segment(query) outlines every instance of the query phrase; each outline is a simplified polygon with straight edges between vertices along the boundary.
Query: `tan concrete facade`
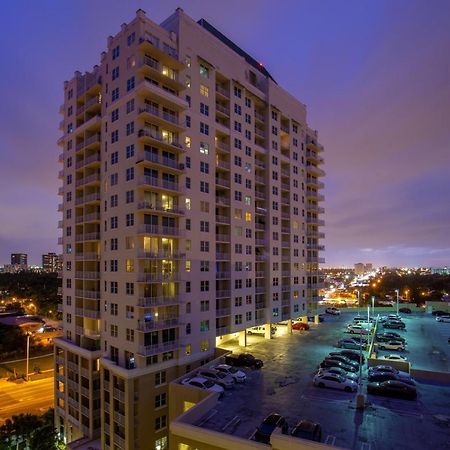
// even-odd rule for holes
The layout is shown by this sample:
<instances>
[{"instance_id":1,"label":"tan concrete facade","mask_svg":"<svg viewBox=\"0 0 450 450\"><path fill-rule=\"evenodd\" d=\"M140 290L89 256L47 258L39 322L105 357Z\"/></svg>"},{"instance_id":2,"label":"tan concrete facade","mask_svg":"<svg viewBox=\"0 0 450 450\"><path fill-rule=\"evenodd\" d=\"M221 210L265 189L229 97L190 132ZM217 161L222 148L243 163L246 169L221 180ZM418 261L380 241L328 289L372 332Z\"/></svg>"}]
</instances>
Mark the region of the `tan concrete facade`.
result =
<instances>
[{"instance_id":1,"label":"tan concrete facade","mask_svg":"<svg viewBox=\"0 0 450 450\"><path fill-rule=\"evenodd\" d=\"M316 132L307 127L305 106L277 85L261 66L218 34L205 22L197 23L179 9L160 25L153 23L142 10L113 37L108 37L108 48L93 71L65 82L60 156L63 201L60 205L63 254L63 312L64 336L55 345L57 426L69 442L82 436L102 439L102 449L168 448L168 382L213 358L218 339L243 334L247 328L303 316L315 311L321 282L318 273L321 231L322 151Z\"/></svg>"}]
</instances>

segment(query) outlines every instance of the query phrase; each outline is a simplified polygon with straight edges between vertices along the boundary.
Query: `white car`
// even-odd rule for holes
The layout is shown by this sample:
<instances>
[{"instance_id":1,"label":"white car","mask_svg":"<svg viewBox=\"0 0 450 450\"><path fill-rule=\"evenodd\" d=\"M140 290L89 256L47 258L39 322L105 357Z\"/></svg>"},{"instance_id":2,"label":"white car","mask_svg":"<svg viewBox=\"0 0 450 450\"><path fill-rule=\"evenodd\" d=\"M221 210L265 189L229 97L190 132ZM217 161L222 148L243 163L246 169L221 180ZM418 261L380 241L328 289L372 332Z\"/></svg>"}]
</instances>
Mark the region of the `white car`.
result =
<instances>
[{"instance_id":1,"label":"white car","mask_svg":"<svg viewBox=\"0 0 450 450\"><path fill-rule=\"evenodd\" d=\"M325 312L328 314L335 315L340 315L340 310L334 307L328 307L330 308L326 308Z\"/></svg>"},{"instance_id":2,"label":"white car","mask_svg":"<svg viewBox=\"0 0 450 450\"><path fill-rule=\"evenodd\" d=\"M246 381L246 373L236 368L226 364L222 364L217 366L216 365L215 370L216 370L229 375L233 377L234 381L237 383L242 383Z\"/></svg>"},{"instance_id":3,"label":"white car","mask_svg":"<svg viewBox=\"0 0 450 450\"><path fill-rule=\"evenodd\" d=\"M450 322L450 315L445 315L441 316L437 316L436 319L437 322Z\"/></svg>"},{"instance_id":4,"label":"white car","mask_svg":"<svg viewBox=\"0 0 450 450\"><path fill-rule=\"evenodd\" d=\"M358 386L356 382L347 378L343 377L342 375L332 374L318 374L314 377L313 382L315 386L324 388L325 387L343 390L347 392L355 392Z\"/></svg>"},{"instance_id":5,"label":"white car","mask_svg":"<svg viewBox=\"0 0 450 450\"><path fill-rule=\"evenodd\" d=\"M391 373L396 375L397 377L402 378L410 379L411 377L409 373L403 371L399 371L399 370L391 366L387 365L379 365L377 366L369 367L369 368L368 372L370 376L371 373Z\"/></svg>"},{"instance_id":6,"label":"white car","mask_svg":"<svg viewBox=\"0 0 450 450\"><path fill-rule=\"evenodd\" d=\"M362 334L366 335L369 334L367 327L364 327L360 324L349 324L347 327L347 331L352 334Z\"/></svg>"},{"instance_id":7,"label":"white car","mask_svg":"<svg viewBox=\"0 0 450 450\"><path fill-rule=\"evenodd\" d=\"M338 375L356 382L358 381L359 377L356 373L348 372L347 372L343 369L339 367L331 367L326 369L322 368L321 367L317 373L317 374L322 376L329 375Z\"/></svg>"},{"instance_id":8,"label":"white car","mask_svg":"<svg viewBox=\"0 0 450 450\"><path fill-rule=\"evenodd\" d=\"M197 373L198 376L209 379L220 386L226 389L232 388L235 384L234 379L232 376L216 370L212 369L200 369Z\"/></svg>"},{"instance_id":9,"label":"white car","mask_svg":"<svg viewBox=\"0 0 450 450\"><path fill-rule=\"evenodd\" d=\"M186 379L182 381L182 384L185 385L191 386L219 393L219 397L222 397L224 393L224 388L216 384L212 381L208 379L201 377L193 377L195 378Z\"/></svg>"},{"instance_id":10,"label":"white car","mask_svg":"<svg viewBox=\"0 0 450 450\"><path fill-rule=\"evenodd\" d=\"M399 341L391 340L393 341L384 342L380 342L377 347L381 350L391 350L404 351L406 350L406 346L403 342Z\"/></svg>"},{"instance_id":11,"label":"white car","mask_svg":"<svg viewBox=\"0 0 450 450\"><path fill-rule=\"evenodd\" d=\"M378 359L393 361L400 361L407 362L407 358L397 354L392 354L388 355L382 356Z\"/></svg>"}]
</instances>

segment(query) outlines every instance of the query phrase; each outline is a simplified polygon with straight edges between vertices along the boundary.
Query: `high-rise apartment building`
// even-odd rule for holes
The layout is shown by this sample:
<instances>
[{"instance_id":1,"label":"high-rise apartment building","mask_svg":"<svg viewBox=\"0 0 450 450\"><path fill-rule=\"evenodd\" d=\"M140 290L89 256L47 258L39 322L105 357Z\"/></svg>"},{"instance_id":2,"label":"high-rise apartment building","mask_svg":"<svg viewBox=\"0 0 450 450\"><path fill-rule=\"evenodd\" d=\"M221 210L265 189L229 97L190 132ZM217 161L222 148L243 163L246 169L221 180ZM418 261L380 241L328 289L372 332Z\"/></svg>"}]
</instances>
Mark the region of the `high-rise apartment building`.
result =
<instances>
[{"instance_id":1,"label":"high-rise apartment building","mask_svg":"<svg viewBox=\"0 0 450 450\"><path fill-rule=\"evenodd\" d=\"M51 272L57 272L61 270L62 270L61 259L61 255L59 255L55 253L48 253L42 255L42 268L44 271Z\"/></svg>"},{"instance_id":2,"label":"high-rise apartment building","mask_svg":"<svg viewBox=\"0 0 450 450\"><path fill-rule=\"evenodd\" d=\"M204 20L196 22L179 9L159 26L147 18L143 10L115 36L108 37L108 47L91 73L76 75L64 84L60 145L62 212L63 278L63 338L55 340L55 406L57 427L69 442L84 436L94 439L101 436L102 449L166 449L168 422L167 410L168 382L214 357L216 340L245 335L246 328L265 324L270 339L270 324L315 312L318 299L321 227L322 149L316 132L307 126L305 106L280 87L264 67Z\"/></svg>"},{"instance_id":3,"label":"high-rise apartment building","mask_svg":"<svg viewBox=\"0 0 450 450\"><path fill-rule=\"evenodd\" d=\"M26 268L28 265L28 255L25 253L12 253L11 256L11 265L13 265L22 266Z\"/></svg>"}]
</instances>

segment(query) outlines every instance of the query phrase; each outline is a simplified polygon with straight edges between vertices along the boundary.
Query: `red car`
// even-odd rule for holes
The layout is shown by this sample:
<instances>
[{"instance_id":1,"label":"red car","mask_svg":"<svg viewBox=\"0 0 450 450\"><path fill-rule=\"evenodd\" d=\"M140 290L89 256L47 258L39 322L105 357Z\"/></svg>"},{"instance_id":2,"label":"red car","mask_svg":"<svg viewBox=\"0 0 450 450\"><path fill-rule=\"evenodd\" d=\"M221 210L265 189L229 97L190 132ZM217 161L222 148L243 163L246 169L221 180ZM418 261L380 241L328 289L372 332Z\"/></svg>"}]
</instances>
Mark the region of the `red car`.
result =
<instances>
[{"instance_id":1,"label":"red car","mask_svg":"<svg viewBox=\"0 0 450 450\"><path fill-rule=\"evenodd\" d=\"M297 322L292 324L292 329L295 330L309 330L310 326L306 323L301 322Z\"/></svg>"}]
</instances>

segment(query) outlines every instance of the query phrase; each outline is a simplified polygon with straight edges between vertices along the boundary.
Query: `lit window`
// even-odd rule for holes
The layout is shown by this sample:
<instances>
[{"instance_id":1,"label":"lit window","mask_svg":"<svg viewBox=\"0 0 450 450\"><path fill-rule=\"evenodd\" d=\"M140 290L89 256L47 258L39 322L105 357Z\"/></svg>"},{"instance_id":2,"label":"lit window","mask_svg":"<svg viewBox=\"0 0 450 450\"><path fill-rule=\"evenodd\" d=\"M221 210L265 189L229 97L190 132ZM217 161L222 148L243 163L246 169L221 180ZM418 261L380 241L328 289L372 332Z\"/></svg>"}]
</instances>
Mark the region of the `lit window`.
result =
<instances>
[{"instance_id":1,"label":"lit window","mask_svg":"<svg viewBox=\"0 0 450 450\"><path fill-rule=\"evenodd\" d=\"M251 222L252 220L252 214L250 212L246 212L245 214L245 218L246 222Z\"/></svg>"},{"instance_id":2,"label":"lit window","mask_svg":"<svg viewBox=\"0 0 450 450\"><path fill-rule=\"evenodd\" d=\"M185 139L185 144L186 148L190 148L191 146L191 138L188 136L186 136Z\"/></svg>"},{"instance_id":3,"label":"lit window","mask_svg":"<svg viewBox=\"0 0 450 450\"><path fill-rule=\"evenodd\" d=\"M200 94L204 96L204 97L208 97L209 95L209 91L208 87L204 85L200 85Z\"/></svg>"},{"instance_id":4,"label":"lit window","mask_svg":"<svg viewBox=\"0 0 450 450\"><path fill-rule=\"evenodd\" d=\"M191 208L191 200L190 198L186 198L185 201L186 210L190 210Z\"/></svg>"}]
</instances>

